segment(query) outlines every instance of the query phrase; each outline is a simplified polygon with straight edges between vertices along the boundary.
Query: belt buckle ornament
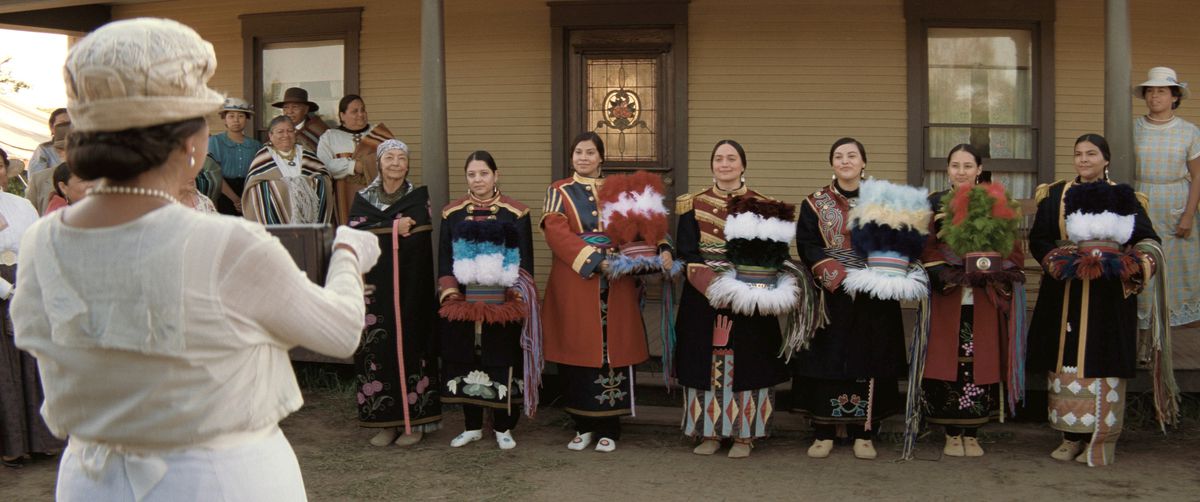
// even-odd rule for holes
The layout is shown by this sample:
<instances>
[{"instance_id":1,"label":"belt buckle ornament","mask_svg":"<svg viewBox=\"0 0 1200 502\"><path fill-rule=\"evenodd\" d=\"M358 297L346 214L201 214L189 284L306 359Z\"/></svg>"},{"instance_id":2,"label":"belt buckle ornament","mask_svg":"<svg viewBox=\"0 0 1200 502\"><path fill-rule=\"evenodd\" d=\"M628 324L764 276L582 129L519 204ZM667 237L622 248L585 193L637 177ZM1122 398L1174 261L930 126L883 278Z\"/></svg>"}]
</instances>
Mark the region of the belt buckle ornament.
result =
<instances>
[{"instance_id":1,"label":"belt buckle ornament","mask_svg":"<svg viewBox=\"0 0 1200 502\"><path fill-rule=\"evenodd\" d=\"M994 252L969 252L964 257L964 262L968 272L990 272L999 270L1002 259L1002 254Z\"/></svg>"},{"instance_id":2,"label":"belt buckle ornament","mask_svg":"<svg viewBox=\"0 0 1200 502\"><path fill-rule=\"evenodd\" d=\"M15 251L11 250L6 250L0 253L0 264L8 266L16 265L17 261L17 255Z\"/></svg>"}]
</instances>

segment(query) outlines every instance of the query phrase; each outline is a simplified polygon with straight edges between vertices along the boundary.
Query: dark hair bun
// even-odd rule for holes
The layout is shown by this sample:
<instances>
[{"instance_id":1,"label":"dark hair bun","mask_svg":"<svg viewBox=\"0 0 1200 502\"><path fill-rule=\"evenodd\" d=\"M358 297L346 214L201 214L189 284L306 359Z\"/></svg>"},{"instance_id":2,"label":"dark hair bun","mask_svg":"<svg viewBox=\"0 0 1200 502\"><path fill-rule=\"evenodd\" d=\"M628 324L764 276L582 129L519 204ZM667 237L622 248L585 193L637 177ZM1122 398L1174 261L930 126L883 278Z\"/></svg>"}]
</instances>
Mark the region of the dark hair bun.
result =
<instances>
[{"instance_id":1,"label":"dark hair bun","mask_svg":"<svg viewBox=\"0 0 1200 502\"><path fill-rule=\"evenodd\" d=\"M176 149L189 137L202 130L205 124L204 118L194 118L178 122L143 128L130 129L113 132L72 132L68 139L68 164L75 175L84 180L104 178L115 181L124 181L161 166L166 162L172 150Z\"/></svg>"}]
</instances>

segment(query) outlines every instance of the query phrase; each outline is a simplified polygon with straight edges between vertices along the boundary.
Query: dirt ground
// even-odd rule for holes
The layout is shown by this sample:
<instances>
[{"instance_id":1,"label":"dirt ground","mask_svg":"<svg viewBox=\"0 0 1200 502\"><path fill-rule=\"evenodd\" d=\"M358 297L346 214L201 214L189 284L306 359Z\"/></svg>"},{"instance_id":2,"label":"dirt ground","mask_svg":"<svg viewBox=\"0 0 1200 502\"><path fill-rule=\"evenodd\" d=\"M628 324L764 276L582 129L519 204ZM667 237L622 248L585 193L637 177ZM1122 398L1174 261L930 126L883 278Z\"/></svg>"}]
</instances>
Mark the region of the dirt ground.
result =
<instances>
[{"instance_id":1,"label":"dirt ground","mask_svg":"<svg viewBox=\"0 0 1200 502\"><path fill-rule=\"evenodd\" d=\"M306 392L306 406L281 424L297 452L310 499L318 501L465 500L734 500L1024 500L1080 500L1106 498L1169 500L1200 500L1200 425L1193 419L1167 437L1149 430L1126 431L1118 445L1116 465L1102 469L1055 461L1047 455L1057 444L1057 434L1042 423L993 424L984 429L983 442L988 455L977 459L940 457L940 432L922 439L917 460L901 463L891 461L900 454L895 423L885 424L877 461L856 460L848 447L838 447L829 459L813 460L804 456L809 440L805 431L785 431L758 443L750 459L730 460L721 453L707 458L691 454L691 444L672 427L628 424L616 453L570 452L564 447L571 436L566 415L558 408L544 408L535 421L522 420L515 432L518 448L501 453L488 433L483 440L455 450L447 442L462 429L462 418L457 409L448 409L443 428L410 449L373 447L366 443L372 432L352 426L355 414L351 399L332 391ZM56 461L42 459L20 470L0 469L0 501L52 500Z\"/></svg>"}]
</instances>

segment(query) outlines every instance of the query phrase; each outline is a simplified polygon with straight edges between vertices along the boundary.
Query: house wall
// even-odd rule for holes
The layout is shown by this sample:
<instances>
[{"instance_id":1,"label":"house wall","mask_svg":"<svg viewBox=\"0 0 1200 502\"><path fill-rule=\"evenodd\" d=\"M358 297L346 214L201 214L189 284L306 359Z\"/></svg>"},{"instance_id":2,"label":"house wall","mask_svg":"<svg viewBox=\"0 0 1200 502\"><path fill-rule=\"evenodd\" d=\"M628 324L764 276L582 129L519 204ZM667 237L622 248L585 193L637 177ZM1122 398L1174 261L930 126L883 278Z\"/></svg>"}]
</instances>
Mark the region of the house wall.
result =
<instances>
[{"instance_id":1,"label":"house wall","mask_svg":"<svg viewBox=\"0 0 1200 502\"><path fill-rule=\"evenodd\" d=\"M710 185L710 149L720 138L735 138L747 148L749 186L793 203L829 181L828 146L840 136L854 136L866 144L869 175L897 181L905 180L907 147L906 40L903 0L855 0L851 2L762 0L736 2L693 0L689 6L688 105L688 179L676 189L693 191ZM500 165L502 190L531 206L535 225L551 170L550 43L549 8L543 0L457 0L445 2L445 37L451 198L466 192L460 162L474 149L492 152ZM383 122L412 148L412 178L419 183L424 167L421 162L420 2L413 0L380 1L372 0L212 0L204 3L176 0L113 7L114 17L156 16L174 18L191 26L214 45L220 65L210 85L233 96L242 94L243 63L240 14L363 6L360 64L361 88L372 122ZM1071 145L1078 134L1103 131L1104 3L1093 0L1058 0L1055 30L1056 178L1073 176ZM1189 0L1140 0L1132 5L1134 83L1142 81L1149 66L1174 66L1184 79L1200 82L1200 32L1189 19ZM538 277L547 275L551 257L542 239L535 239ZM1186 102L1178 114L1194 122L1200 121L1200 108ZM1134 114L1144 113L1144 103L1135 100ZM210 118L214 130L221 130L219 119Z\"/></svg>"}]
</instances>

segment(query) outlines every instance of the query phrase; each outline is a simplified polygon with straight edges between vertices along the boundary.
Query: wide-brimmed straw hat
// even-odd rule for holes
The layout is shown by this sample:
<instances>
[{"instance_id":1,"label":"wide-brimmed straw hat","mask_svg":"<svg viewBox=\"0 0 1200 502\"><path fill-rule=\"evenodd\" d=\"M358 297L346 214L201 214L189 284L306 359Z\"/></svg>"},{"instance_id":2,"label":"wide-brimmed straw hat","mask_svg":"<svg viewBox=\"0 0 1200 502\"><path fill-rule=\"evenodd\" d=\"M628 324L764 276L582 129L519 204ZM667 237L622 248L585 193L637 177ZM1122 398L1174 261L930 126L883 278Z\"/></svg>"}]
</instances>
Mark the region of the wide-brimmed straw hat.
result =
<instances>
[{"instance_id":1,"label":"wide-brimmed straw hat","mask_svg":"<svg viewBox=\"0 0 1200 502\"><path fill-rule=\"evenodd\" d=\"M271 105L276 108L281 108L288 103L299 103L309 105L309 113L319 111L319 104L309 100L308 93L305 89L297 87L286 88L282 101L276 102Z\"/></svg>"},{"instance_id":2,"label":"wide-brimmed straw hat","mask_svg":"<svg viewBox=\"0 0 1200 502\"><path fill-rule=\"evenodd\" d=\"M246 101L239 98L230 97L225 99L225 101L220 110L219 113L222 117L227 112L240 112L250 116L254 116L254 111L251 105Z\"/></svg>"},{"instance_id":3,"label":"wide-brimmed straw hat","mask_svg":"<svg viewBox=\"0 0 1200 502\"><path fill-rule=\"evenodd\" d=\"M79 41L69 52L64 68L64 77L73 129L78 132L115 131L159 125L205 116L219 109L224 101L222 94L208 87L207 83L215 72L217 63L213 47L189 27L172 20L147 18L110 22Z\"/></svg>"},{"instance_id":4,"label":"wide-brimmed straw hat","mask_svg":"<svg viewBox=\"0 0 1200 502\"><path fill-rule=\"evenodd\" d=\"M1140 99L1144 98L1144 89L1148 87L1176 87L1180 89L1180 100L1185 99L1189 97L1189 91L1186 82L1180 82L1174 70L1168 67L1153 67L1148 72L1148 80L1132 88L1133 97Z\"/></svg>"}]
</instances>

